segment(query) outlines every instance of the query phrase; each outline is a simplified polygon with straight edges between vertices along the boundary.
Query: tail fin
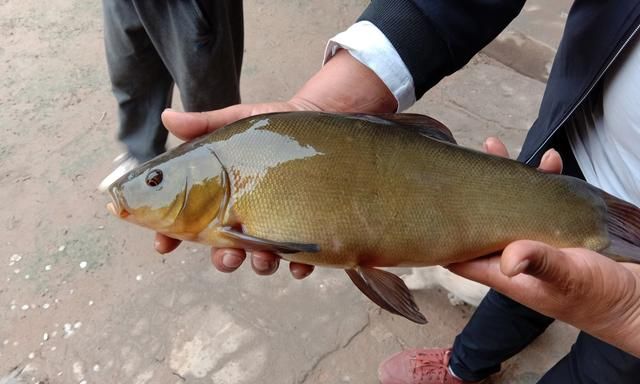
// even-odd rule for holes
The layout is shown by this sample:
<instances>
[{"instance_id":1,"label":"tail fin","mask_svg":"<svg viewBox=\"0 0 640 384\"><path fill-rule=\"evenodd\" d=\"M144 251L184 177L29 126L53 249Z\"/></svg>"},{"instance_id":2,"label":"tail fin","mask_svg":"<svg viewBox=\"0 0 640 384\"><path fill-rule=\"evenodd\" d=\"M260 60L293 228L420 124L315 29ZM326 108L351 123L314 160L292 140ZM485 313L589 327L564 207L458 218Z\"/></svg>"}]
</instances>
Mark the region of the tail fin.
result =
<instances>
[{"instance_id":1,"label":"tail fin","mask_svg":"<svg viewBox=\"0 0 640 384\"><path fill-rule=\"evenodd\" d=\"M610 245L605 249L602 252L616 260L629 262L640 263L640 209L634 205L609 194L603 191L599 191L606 204L608 213L608 230L611 241Z\"/></svg>"}]
</instances>

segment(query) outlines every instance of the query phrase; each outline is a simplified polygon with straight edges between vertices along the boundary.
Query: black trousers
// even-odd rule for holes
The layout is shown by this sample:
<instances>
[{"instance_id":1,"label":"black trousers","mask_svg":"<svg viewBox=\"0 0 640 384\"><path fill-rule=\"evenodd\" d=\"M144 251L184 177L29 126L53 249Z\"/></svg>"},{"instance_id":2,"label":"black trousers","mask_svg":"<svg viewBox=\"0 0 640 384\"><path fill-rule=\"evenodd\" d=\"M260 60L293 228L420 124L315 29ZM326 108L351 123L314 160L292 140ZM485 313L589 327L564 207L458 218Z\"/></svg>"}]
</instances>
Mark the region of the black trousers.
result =
<instances>
[{"instance_id":1,"label":"black trousers","mask_svg":"<svg viewBox=\"0 0 640 384\"><path fill-rule=\"evenodd\" d=\"M501 363L518 353L527 346L545 330L554 320L522 305L495 291L491 290L481 303L465 328L455 340L450 365L454 373L465 381L479 381L500 370ZM633 384L640 383L640 360L581 331L570 352L540 379L540 384L576 384L580 383L617 384ZM553 145L562 155L564 162L564 173L583 178L563 134L554 141Z\"/></svg>"},{"instance_id":2,"label":"black trousers","mask_svg":"<svg viewBox=\"0 0 640 384\"><path fill-rule=\"evenodd\" d=\"M106 57L113 91L118 103L119 121L118 139L126 146L129 153L138 160L145 161L165 151L167 132L160 119L161 112L171 104L174 83L178 87L185 111L203 111L221 108L240 102L239 82L243 53L243 12L241 0L162 0L158 1L136 0L103 0Z\"/></svg>"}]
</instances>

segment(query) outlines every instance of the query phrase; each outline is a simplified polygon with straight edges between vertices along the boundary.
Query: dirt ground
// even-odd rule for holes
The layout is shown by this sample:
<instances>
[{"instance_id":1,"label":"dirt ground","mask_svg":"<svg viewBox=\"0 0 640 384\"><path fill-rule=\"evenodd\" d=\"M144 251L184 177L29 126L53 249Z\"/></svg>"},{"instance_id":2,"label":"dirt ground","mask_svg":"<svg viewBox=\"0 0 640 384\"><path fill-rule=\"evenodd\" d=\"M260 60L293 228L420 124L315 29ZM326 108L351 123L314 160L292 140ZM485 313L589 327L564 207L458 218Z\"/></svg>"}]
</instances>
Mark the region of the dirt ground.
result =
<instances>
[{"instance_id":1,"label":"dirt ground","mask_svg":"<svg viewBox=\"0 0 640 384\"><path fill-rule=\"evenodd\" d=\"M153 233L113 219L104 208L108 198L96 190L97 183L110 171L112 159L122 150L115 140L116 110L107 75L102 38L102 18L100 2L76 0L0 0L0 127L0 242L0 384L19 383L342 383L375 383L377 364L386 356L407 347L449 345L474 311L469 307L451 307L443 291L435 289L417 292L418 303L431 320L427 326L418 326L378 310L352 286L342 271L320 270L304 281L292 281L285 267L272 278L257 278L247 265L231 276L215 272L208 259L209 251L205 246L186 244L170 255L160 256L152 250ZM507 34L458 73L439 84L412 111L430 114L448 125L462 144L477 148L487 135L499 135L515 155L538 109L549 61L560 32L565 4L540 8L549 1L533 1ZM242 81L243 101L250 102L287 99L320 65L326 39L351 24L368 2L361 0L332 0L323 2L246 0L246 50ZM556 324L522 354L507 362L502 373L491 380L495 383L533 383L568 350L576 331L564 324ZM533 61L516 60L522 41L544 52Z\"/></svg>"}]
</instances>

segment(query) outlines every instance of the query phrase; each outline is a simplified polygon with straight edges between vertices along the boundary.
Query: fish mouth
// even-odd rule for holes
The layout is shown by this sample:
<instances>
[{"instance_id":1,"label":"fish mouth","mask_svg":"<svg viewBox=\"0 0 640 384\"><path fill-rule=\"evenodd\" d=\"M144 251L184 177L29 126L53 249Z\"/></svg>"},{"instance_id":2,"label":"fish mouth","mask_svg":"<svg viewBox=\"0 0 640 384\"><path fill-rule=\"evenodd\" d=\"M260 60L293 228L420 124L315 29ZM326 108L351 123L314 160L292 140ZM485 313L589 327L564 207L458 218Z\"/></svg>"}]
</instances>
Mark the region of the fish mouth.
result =
<instances>
[{"instance_id":1,"label":"fish mouth","mask_svg":"<svg viewBox=\"0 0 640 384\"><path fill-rule=\"evenodd\" d=\"M109 192L112 202L107 203L107 209L115 216L123 219L127 218L130 214L128 210L124 206L121 202L122 200L119 193L116 188L110 188Z\"/></svg>"},{"instance_id":2,"label":"fish mouth","mask_svg":"<svg viewBox=\"0 0 640 384\"><path fill-rule=\"evenodd\" d=\"M119 217L123 219L129 216L129 212L125 209L122 207L117 205L112 202L111 202L107 204L107 209L115 216Z\"/></svg>"}]
</instances>

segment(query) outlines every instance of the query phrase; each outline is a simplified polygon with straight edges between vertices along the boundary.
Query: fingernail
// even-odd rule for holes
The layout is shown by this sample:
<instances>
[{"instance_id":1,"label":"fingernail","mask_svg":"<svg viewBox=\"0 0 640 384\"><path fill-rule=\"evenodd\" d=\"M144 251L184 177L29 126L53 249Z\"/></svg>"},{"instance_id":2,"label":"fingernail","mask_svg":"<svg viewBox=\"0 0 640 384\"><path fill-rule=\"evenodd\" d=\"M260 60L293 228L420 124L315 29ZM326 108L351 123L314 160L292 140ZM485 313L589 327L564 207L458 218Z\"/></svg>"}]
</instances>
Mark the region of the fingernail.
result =
<instances>
[{"instance_id":1,"label":"fingernail","mask_svg":"<svg viewBox=\"0 0 640 384\"><path fill-rule=\"evenodd\" d=\"M483 142L482 147L485 152L488 152L488 139Z\"/></svg>"},{"instance_id":2,"label":"fingernail","mask_svg":"<svg viewBox=\"0 0 640 384\"><path fill-rule=\"evenodd\" d=\"M235 269L239 267L242 263L242 258L231 252L224 252L222 258L222 264L227 268L231 269Z\"/></svg>"},{"instance_id":3,"label":"fingernail","mask_svg":"<svg viewBox=\"0 0 640 384\"><path fill-rule=\"evenodd\" d=\"M254 266L256 270L258 270L262 272L266 272L272 270L274 267L274 263L270 261L265 260L261 258L255 258L254 256L253 261L253 266Z\"/></svg>"},{"instance_id":4,"label":"fingernail","mask_svg":"<svg viewBox=\"0 0 640 384\"><path fill-rule=\"evenodd\" d=\"M161 242L157 240L155 240L154 243L154 247L157 252L161 254L164 254L164 250L163 250L160 248L161 244Z\"/></svg>"},{"instance_id":5,"label":"fingernail","mask_svg":"<svg viewBox=\"0 0 640 384\"><path fill-rule=\"evenodd\" d=\"M547 160L548 160L550 153L549 151L548 151L544 153L543 157L542 157L540 162L543 163Z\"/></svg>"},{"instance_id":6,"label":"fingernail","mask_svg":"<svg viewBox=\"0 0 640 384\"><path fill-rule=\"evenodd\" d=\"M515 276L524 272L528 266L529 266L530 262L529 260L524 260L517 264L516 266L512 271L511 275L509 276L511 277Z\"/></svg>"}]
</instances>

